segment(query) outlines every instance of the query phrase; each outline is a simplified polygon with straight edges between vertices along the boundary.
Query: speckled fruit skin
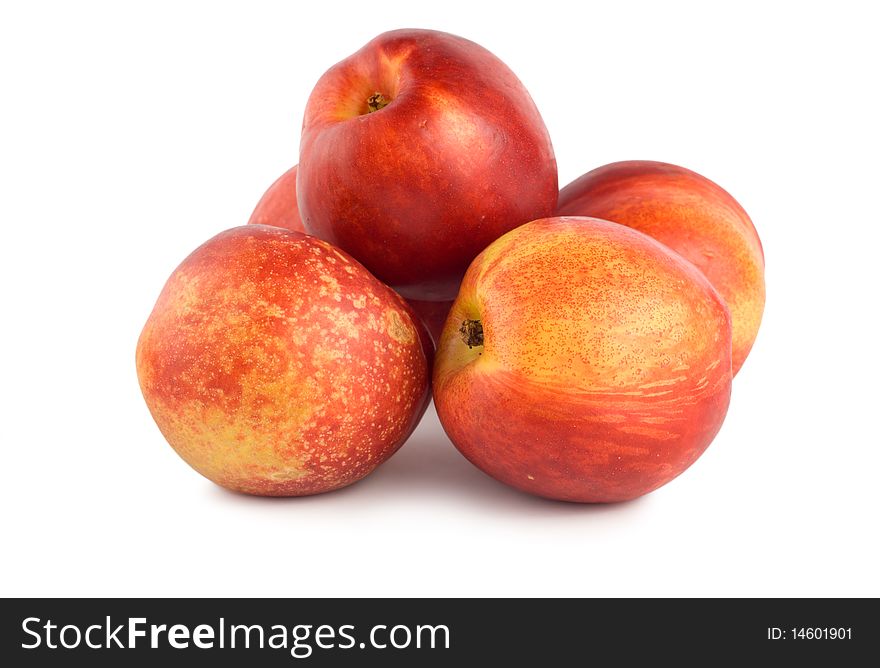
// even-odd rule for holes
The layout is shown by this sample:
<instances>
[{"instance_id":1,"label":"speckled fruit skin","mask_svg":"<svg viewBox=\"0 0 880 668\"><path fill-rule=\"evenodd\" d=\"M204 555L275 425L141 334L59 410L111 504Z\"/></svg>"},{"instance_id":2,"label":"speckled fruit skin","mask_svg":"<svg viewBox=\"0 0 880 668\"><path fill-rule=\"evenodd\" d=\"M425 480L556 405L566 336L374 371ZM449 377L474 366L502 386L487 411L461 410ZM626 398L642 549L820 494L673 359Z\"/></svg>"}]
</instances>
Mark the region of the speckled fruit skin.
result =
<instances>
[{"instance_id":1,"label":"speckled fruit skin","mask_svg":"<svg viewBox=\"0 0 880 668\"><path fill-rule=\"evenodd\" d=\"M274 182L265 193L252 214L248 224L260 224L276 226L305 233L299 213L297 202L296 180L297 166L294 166ZM452 303L452 300L439 302L407 299L408 303L417 314L428 331L433 342L437 342Z\"/></svg>"},{"instance_id":2,"label":"speckled fruit skin","mask_svg":"<svg viewBox=\"0 0 880 668\"><path fill-rule=\"evenodd\" d=\"M247 224L260 224L280 227L302 233L305 231L299 212L297 201L296 181L298 168L294 166L278 178L266 191L256 206Z\"/></svg>"},{"instance_id":3,"label":"speckled fruit skin","mask_svg":"<svg viewBox=\"0 0 880 668\"><path fill-rule=\"evenodd\" d=\"M299 496L335 490L361 479L394 453L412 432L428 404L431 345L423 328L404 301L349 256L321 240L276 227L248 225L223 232L199 247L177 268L165 286L139 338L136 357L138 377L145 400L162 433L179 455L201 474L229 490L265 496Z\"/></svg>"},{"instance_id":4,"label":"speckled fruit skin","mask_svg":"<svg viewBox=\"0 0 880 668\"><path fill-rule=\"evenodd\" d=\"M580 502L614 502L632 499L662 486L690 466L708 446L724 420L731 392L731 338L729 311L713 287L690 263L646 235L617 224L589 218L550 218L528 223L491 244L470 266L440 339L434 369L434 400L442 425L457 448L482 471L520 490L552 499ZM483 344L469 348L458 329L465 320L480 320L483 330Z\"/></svg>"},{"instance_id":5,"label":"speckled fruit skin","mask_svg":"<svg viewBox=\"0 0 880 668\"><path fill-rule=\"evenodd\" d=\"M433 342L437 343L452 305L452 301L435 302L407 299L406 301L421 319L428 331Z\"/></svg>"},{"instance_id":6,"label":"speckled fruit skin","mask_svg":"<svg viewBox=\"0 0 880 668\"><path fill-rule=\"evenodd\" d=\"M733 372L737 373L751 350L761 322L765 302L764 257L761 243L754 225L745 211L732 196L713 182L690 170L670 164L650 161L628 161L605 165L582 176L560 191L557 215L593 216L626 225L649 235L680 254L699 268L726 301L732 320Z\"/></svg>"},{"instance_id":7,"label":"speckled fruit skin","mask_svg":"<svg viewBox=\"0 0 880 668\"><path fill-rule=\"evenodd\" d=\"M503 233L530 220L552 214L558 194L557 168L550 139L539 113L524 86L500 60L479 45L451 34L425 30L398 30L381 35L322 75L310 97L305 110L298 177L299 208L307 231L348 251L383 281L408 298L435 301L453 300L467 265L486 246ZM368 101L377 92L389 104L370 112Z\"/></svg>"}]
</instances>

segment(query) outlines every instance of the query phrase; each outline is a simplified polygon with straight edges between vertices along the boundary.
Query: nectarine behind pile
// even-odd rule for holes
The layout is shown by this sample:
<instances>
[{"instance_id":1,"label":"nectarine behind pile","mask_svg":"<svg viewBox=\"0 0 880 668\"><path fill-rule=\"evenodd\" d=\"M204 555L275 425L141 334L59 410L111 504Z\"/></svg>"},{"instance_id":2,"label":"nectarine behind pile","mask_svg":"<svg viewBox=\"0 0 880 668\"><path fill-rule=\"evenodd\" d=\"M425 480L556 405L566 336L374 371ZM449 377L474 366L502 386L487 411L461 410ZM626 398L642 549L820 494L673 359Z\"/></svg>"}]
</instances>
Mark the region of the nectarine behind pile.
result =
<instances>
[{"instance_id":1,"label":"nectarine behind pile","mask_svg":"<svg viewBox=\"0 0 880 668\"><path fill-rule=\"evenodd\" d=\"M280 227L298 232L306 233L300 215L297 201L296 182L298 167L294 166L283 174L268 188L259 201L249 219L248 224L260 224Z\"/></svg>"}]
</instances>

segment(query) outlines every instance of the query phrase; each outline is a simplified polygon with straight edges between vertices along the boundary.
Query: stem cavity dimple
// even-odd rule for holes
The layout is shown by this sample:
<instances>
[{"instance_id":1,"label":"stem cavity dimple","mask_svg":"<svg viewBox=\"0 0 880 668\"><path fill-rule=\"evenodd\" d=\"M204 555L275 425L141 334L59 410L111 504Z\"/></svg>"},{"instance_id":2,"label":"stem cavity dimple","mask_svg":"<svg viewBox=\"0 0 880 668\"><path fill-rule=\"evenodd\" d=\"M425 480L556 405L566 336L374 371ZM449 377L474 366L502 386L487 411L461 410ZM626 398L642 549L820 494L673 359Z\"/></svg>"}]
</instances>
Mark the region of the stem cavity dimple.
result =
<instances>
[{"instance_id":1,"label":"stem cavity dimple","mask_svg":"<svg viewBox=\"0 0 880 668\"><path fill-rule=\"evenodd\" d=\"M470 348L483 346L483 328L480 320L465 319L462 323L459 331L465 344Z\"/></svg>"},{"instance_id":2,"label":"stem cavity dimple","mask_svg":"<svg viewBox=\"0 0 880 668\"><path fill-rule=\"evenodd\" d=\"M372 113L381 109L388 105L390 101L381 93L377 91L370 96L367 100L368 113Z\"/></svg>"}]
</instances>

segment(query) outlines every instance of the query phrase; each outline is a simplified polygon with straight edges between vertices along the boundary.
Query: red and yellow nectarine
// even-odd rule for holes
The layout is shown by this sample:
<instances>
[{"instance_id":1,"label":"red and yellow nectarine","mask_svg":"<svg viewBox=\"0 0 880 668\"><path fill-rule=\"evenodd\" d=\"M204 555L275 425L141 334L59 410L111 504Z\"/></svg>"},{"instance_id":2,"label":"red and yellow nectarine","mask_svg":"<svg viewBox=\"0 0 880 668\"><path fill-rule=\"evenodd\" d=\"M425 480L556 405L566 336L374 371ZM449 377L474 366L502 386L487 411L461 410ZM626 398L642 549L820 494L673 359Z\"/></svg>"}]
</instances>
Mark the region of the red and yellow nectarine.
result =
<instances>
[{"instance_id":1,"label":"red and yellow nectarine","mask_svg":"<svg viewBox=\"0 0 880 668\"><path fill-rule=\"evenodd\" d=\"M733 372L739 370L752 347L762 318L765 296L763 249L757 232L748 215L735 199L715 183L688 169L664 163L648 161L631 161L609 164L585 174L560 191L557 215L591 216L608 220L634 228L658 240L690 261L705 275L726 301L732 320Z\"/></svg>"},{"instance_id":2,"label":"red and yellow nectarine","mask_svg":"<svg viewBox=\"0 0 880 668\"><path fill-rule=\"evenodd\" d=\"M247 225L223 232L199 247L177 268L164 287L137 343L137 371L143 395L160 430L179 455L202 475L231 490L266 496L296 496L331 491L359 480L394 453L413 431L427 405L431 346L426 333L404 301L349 256L321 240L277 227Z\"/></svg>"},{"instance_id":3,"label":"red and yellow nectarine","mask_svg":"<svg viewBox=\"0 0 880 668\"><path fill-rule=\"evenodd\" d=\"M434 369L434 400L442 425L457 448L482 471L520 490L554 499L583 502L613 502L636 498L670 481L698 458L721 427L731 392L731 334L729 313L718 293L694 266L647 235L621 225L595 219L563 217L537 220L506 234L479 255L468 270L440 338Z\"/></svg>"}]
</instances>

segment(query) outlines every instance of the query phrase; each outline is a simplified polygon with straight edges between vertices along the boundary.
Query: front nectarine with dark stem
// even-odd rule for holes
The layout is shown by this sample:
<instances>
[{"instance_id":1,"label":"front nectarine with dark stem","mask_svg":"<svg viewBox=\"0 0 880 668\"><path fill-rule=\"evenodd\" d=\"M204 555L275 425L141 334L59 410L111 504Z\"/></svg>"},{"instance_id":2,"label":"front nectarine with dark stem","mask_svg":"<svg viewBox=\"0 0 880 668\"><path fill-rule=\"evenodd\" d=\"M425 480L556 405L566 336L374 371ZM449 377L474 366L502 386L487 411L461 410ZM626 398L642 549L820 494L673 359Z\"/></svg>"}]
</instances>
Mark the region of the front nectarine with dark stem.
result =
<instances>
[{"instance_id":1,"label":"front nectarine with dark stem","mask_svg":"<svg viewBox=\"0 0 880 668\"><path fill-rule=\"evenodd\" d=\"M475 465L498 480L526 492L553 499L582 502L615 502L639 497L670 481L692 464L712 441L726 414L731 388L731 331L729 311L715 289L692 264L648 236L621 225L595 219L562 217L533 221L503 236L476 258L466 274L439 341L434 369L434 399L440 421L455 446Z\"/></svg>"}]
</instances>

